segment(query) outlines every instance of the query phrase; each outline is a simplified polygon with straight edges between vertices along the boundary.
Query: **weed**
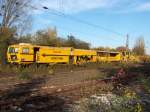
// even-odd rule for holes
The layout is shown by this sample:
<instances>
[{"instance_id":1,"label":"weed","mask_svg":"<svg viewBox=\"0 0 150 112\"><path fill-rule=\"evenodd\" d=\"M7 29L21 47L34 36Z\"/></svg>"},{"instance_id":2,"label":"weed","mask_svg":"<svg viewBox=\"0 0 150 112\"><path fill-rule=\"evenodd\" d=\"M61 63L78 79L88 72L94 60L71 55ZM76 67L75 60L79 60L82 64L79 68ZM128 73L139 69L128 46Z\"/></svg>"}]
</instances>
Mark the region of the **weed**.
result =
<instances>
[{"instance_id":1,"label":"weed","mask_svg":"<svg viewBox=\"0 0 150 112\"><path fill-rule=\"evenodd\" d=\"M94 80L103 79L107 77L109 75L107 73L101 72L95 75L89 76L84 80L87 81Z\"/></svg>"},{"instance_id":2,"label":"weed","mask_svg":"<svg viewBox=\"0 0 150 112\"><path fill-rule=\"evenodd\" d=\"M141 78L140 80L142 84L143 85L145 90L150 94L150 79L149 78L145 79L147 78Z\"/></svg>"},{"instance_id":3,"label":"weed","mask_svg":"<svg viewBox=\"0 0 150 112\"><path fill-rule=\"evenodd\" d=\"M27 70L24 70L20 72L18 76L19 76L19 79L24 80L30 80L32 78L30 74Z\"/></svg>"},{"instance_id":4,"label":"weed","mask_svg":"<svg viewBox=\"0 0 150 112\"><path fill-rule=\"evenodd\" d=\"M73 110L73 112L142 112L142 108L140 104L138 99L129 99L122 96L118 96L111 93L107 94L103 94L95 95L90 96L92 97L81 99L77 105L74 105Z\"/></svg>"}]
</instances>

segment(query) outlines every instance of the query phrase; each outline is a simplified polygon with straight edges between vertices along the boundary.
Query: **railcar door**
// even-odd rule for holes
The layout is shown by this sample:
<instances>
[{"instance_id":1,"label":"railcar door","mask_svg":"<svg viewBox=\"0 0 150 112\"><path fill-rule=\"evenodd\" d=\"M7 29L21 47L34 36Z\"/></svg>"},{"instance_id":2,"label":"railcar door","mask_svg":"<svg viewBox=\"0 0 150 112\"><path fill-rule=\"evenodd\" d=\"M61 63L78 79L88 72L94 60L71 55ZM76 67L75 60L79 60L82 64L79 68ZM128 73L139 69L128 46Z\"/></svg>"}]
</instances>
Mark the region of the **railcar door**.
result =
<instances>
[{"instance_id":1,"label":"railcar door","mask_svg":"<svg viewBox=\"0 0 150 112\"><path fill-rule=\"evenodd\" d=\"M37 62L39 57L38 58L38 53L40 48L39 47L35 47L33 48L34 52L34 56L33 60L34 58L34 63L36 63Z\"/></svg>"}]
</instances>

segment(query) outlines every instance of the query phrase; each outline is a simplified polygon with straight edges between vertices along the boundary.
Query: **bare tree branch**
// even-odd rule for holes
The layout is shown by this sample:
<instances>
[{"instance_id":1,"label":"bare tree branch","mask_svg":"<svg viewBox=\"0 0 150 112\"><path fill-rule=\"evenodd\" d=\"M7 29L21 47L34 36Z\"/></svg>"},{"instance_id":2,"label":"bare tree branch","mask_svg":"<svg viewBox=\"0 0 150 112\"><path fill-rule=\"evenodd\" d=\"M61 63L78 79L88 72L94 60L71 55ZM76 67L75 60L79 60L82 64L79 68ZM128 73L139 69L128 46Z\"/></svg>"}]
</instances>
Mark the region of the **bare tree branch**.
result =
<instances>
[{"instance_id":1,"label":"bare tree branch","mask_svg":"<svg viewBox=\"0 0 150 112\"><path fill-rule=\"evenodd\" d=\"M31 3L31 0L0 0L0 17L2 18L1 25L2 23L2 27L8 27L10 28L16 26L14 27L19 26L19 24L24 27L23 25L24 21L28 20L26 19L29 18L29 14L28 12L30 11L28 11L30 8L29 4Z\"/></svg>"}]
</instances>

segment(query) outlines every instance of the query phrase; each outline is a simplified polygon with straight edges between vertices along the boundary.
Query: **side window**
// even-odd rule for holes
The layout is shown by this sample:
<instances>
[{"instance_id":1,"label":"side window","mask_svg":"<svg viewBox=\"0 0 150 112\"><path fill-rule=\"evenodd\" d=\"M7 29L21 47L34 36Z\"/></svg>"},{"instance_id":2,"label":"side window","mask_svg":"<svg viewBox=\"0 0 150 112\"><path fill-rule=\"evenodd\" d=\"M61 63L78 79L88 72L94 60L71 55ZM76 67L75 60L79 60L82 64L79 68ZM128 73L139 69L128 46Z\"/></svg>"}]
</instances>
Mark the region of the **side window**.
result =
<instances>
[{"instance_id":1,"label":"side window","mask_svg":"<svg viewBox=\"0 0 150 112\"><path fill-rule=\"evenodd\" d=\"M23 54L29 54L29 48L23 48L22 51Z\"/></svg>"},{"instance_id":2,"label":"side window","mask_svg":"<svg viewBox=\"0 0 150 112\"><path fill-rule=\"evenodd\" d=\"M15 48L15 53L18 53L19 49L20 48Z\"/></svg>"}]
</instances>

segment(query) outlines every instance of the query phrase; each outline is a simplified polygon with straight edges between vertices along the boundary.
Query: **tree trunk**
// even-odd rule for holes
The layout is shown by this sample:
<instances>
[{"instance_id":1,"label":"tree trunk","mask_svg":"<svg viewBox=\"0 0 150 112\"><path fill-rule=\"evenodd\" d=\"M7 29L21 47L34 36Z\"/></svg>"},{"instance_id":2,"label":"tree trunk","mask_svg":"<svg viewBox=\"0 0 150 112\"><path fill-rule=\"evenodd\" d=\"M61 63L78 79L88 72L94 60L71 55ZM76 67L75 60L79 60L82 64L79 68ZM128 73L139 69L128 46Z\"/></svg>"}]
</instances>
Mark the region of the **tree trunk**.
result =
<instances>
[{"instance_id":1,"label":"tree trunk","mask_svg":"<svg viewBox=\"0 0 150 112\"><path fill-rule=\"evenodd\" d=\"M7 49L8 45L7 42L1 42L0 45L0 63L2 66L6 65L7 61Z\"/></svg>"}]
</instances>

